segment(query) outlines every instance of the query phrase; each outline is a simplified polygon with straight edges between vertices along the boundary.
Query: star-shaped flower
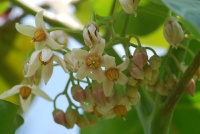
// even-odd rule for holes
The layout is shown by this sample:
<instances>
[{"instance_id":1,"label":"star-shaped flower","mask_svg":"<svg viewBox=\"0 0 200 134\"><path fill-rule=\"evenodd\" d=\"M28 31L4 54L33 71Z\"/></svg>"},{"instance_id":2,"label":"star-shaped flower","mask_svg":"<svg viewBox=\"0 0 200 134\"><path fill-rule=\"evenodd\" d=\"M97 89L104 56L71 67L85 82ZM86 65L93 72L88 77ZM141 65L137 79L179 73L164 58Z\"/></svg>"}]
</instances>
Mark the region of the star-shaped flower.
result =
<instances>
[{"instance_id":1,"label":"star-shaped flower","mask_svg":"<svg viewBox=\"0 0 200 134\"><path fill-rule=\"evenodd\" d=\"M1 94L0 95L0 99L3 99L13 95L19 93L20 102L22 107L23 111L26 111L30 103L31 99L32 93L36 95L38 95L49 101L52 101L52 99L44 92L37 86L36 85L30 86L31 85L19 84L21 85L17 85L13 87L7 91Z\"/></svg>"},{"instance_id":2,"label":"star-shaped flower","mask_svg":"<svg viewBox=\"0 0 200 134\"><path fill-rule=\"evenodd\" d=\"M95 48L90 50L89 52L85 50L79 49L74 49L73 48L72 53L77 59L77 60L81 62L82 64L78 70L76 75L78 79L82 79L88 76L94 80L97 80L99 83L103 81L104 77L102 68L101 67L103 64L103 59L102 54L104 50L105 44L104 40L102 43L97 45Z\"/></svg>"},{"instance_id":3,"label":"star-shaped flower","mask_svg":"<svg viewBox=\"0 0 200 134\"><path fill-rule=\"evenodd\" d=\"M54 54L52 50L49 48L46 47L41 50L38 50L32 53L30 60L28 64L28 70L26 75L25 76L25 77L29 77L33 75L40 66L42 65L43 69L42 67L42 75L44 79L45 84L47 84L48 81L52 75L53 71L53 61L55 61L62 67L65 72L66 72L66 66L64 60L59 57L58 55Z\"/></svg>"},{"instance_id":4,"label":"star-shaped flower","mask_svg":"<svg viewBox=\"0 0 200 134\"><path fill-rule=\"evenodd\" d=\"M46 28L43 20L43 10L39 12L38 12L35 17L35 21L36 27L35 27L28 25L22 25L18 23L17 22L15 28L16 26L17 31L27 36L32 37L32 41L35 42L35 49L38 50L43 48L47 45L52 49L57 50L62 48L63 46L64 45L60 45L54 41L55 40L51 37Z\"/></svg>"},{"instance_id":5,"label":"star-shaped flower","mask_svg":"<svg viewBox=\"0 0 200 134\"><path fill-rule=\"evenodd\" d=\"M109 97L112 93L114 83L118 83L122 85L127 84L125 83L129 80L128 79L122 72L124 70L128 67L129 63L129 59L127 57L124 62L117 66L116 65L115 61L115 57L109 56L110 55L105 55L104 58L105 66L105 70L104 72L105 78L103 82L103 88L105 96Z\"/></svg>"}]
</instances>

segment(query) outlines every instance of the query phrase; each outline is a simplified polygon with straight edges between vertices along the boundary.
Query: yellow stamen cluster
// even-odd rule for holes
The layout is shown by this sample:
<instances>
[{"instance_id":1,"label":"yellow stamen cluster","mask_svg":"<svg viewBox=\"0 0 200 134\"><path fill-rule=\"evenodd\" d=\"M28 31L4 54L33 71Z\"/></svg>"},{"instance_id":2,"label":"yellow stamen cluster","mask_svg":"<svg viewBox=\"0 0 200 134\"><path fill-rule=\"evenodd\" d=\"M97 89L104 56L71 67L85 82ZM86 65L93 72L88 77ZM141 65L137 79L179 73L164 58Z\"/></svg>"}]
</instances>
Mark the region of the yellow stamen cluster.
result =
<instances>
[{"instance_id":1,"label":"yellow stamen cluster","mask_svg":"<svg viewBox=\"0 0 200 134\"><path fill-rule=\"evenodd\" d=\"M31 88L28 87L28 86L24 86L19 89L20 90L19 93L23 99L27 99L31 93Z\"/></svg>"},{"instance_id":2,"label":"yellow stamen cluster","mask_svg":"<svg viewBox=\"0 0 200 134\"><path fill-rule=\"evenodd\" d=\"M118 80L119 76L119 72L117 68L111 68L105 71L105 76L106 74L107 79L114 82Z\"/></svg>"},{"instance_id":3,"label":"yellow stamen cluster","mask_svg":"<svg viewBox=\"0 0 200 134\"><path fill-rule=\"evenodd\" d=\"M40 42L45 40L46 38L46 33L43 31L45 30L39 29L34 32L34 36L32 40L34 42Z\"/></svg>"},{"instance_id":4,"label":"yellow stamen cluster","mask_svg":"<svg viewBox=\"0 0 200 134\"><path fill-rule=\"evenodd\" d=\"M90 55L86 61L87 66L91 69L94 69L99 67L100 65L100 60L101 60L99 56L91 55Z\"/></svg>"},{"instance_id":5,"label":"yellow stamen cluster","mask_svg":"<svg viewBox=\"0 0 200 134\"><path fill-rule=\"evenodd\" d=\"M42 61L41 53L42 54L41 52L39 55L39 60L41 63L41 64L45 65L51 62L52 58L53 57L50 58L48 58L50 59L46 61Z\"/></svg>"}]
</instances>

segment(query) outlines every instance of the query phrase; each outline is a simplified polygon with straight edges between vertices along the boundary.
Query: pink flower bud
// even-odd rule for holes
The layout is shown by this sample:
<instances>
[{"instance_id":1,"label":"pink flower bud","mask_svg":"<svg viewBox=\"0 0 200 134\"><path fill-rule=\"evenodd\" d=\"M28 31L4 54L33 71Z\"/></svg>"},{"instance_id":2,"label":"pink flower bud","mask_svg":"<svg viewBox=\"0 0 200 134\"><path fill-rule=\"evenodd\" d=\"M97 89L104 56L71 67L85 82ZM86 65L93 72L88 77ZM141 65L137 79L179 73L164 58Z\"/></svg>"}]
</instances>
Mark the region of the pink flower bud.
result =
<instances>
[{"instance_id":1,"label":"pink flower bud","mask_svg":"<svg viewBox=\"0 0 200 134\"><path fill-rule=\"evenodd\" d=\"M140 47L136 48L136 50L134 52L133 57L133 61L135 65L136 65L142 69L147 62L148 60L148 56L145 48Z\"/></svg>"},{"instance_id":2,"label":"pink flower bud","mask_svg":"<svg viewBox=\"0 0 200 134\"><path fill-rule=\"evenodd\" d=\"M177 48L179 43L183 40L184 36L184 34L183 30L181 26L176 19L177 18L171 17L165 22L164 29L164 36L166 40L173 48Z\"/></svg>"},{"instance_id":3,"label":"pink flower bud","mask_svg":"<svg viewBox=\"0 0 200 134\"><path fill-rule=\"evenodd\" d=\"M132 77L136 79L144 79L144 74L143 70L134 64L133 64L129 67L129 71Z\"/></svg>"},{"instance_id":4,"label":"pink flower bud","mask_svg":"<svg viewBox=\"0 0 200 134\"><path fill-rule=\"evenodd\" d=\"M149 61L151 69L154 70L158 69L161 65L162 62L160 57L156 55L153 55L150 59Z\"/></svg>"},{"instance_id":5,"label":"pink flower bud","mask_svg":"<svg viewBox=\"0 0 200 134\"><path fill-rule=\"evenodd\" d=\"M81 87L77 85L78 86L73 86L71 89L71 91L73 99L81 103L85 101L86 100L86 96L85 91L81 88L83 87Z\"/></svg>"},{"instance_id":6,"label":"pink flower bud","mask_svg":"<svg viewBox=\"0 0 200 134\"><path fill-rule=\"evenodd\" d=\"M189 94L189 95L193 97L195 93L195 89L196 87L194 79L191 79L191 80L188 85L186 89L185 88L185 92Z\"/></svg>"},{"instance_id":7,"label":"pink flower bud","mask_svg":"<svg viewBox=\"0 0 200 134\"><path fill-rule=\"evenodd\" d=\"M85 88L86 100L85 101L90 104L93 105L95 104L95 101L92 95L92 86L88 86Z\"/></svg>"},{"instance_id":8,"label":"pink flower bud","mask_svg":"<svg viewBox=\"0 0 200 134\"><path fill-rule=\"evenodd\" d=\"M62 125L66 125L65 114L62 110L56 109L53 111L53 117L55 122Z\"/></svg>"},{"instance_id":9,"label":"pink flower bud","mask_svg":"<svg viewBox=\"0 0 200 134\"><path fill-rule=\"evenodd\" d=\"M106 97L103 90L102 86L100 84L97 84L93 85L92 91L92 95L95 101L98 105L105 105L106 101Z\"/></svg>"},{"instance_id":10,"label":"pink flower bud","mask_svg":"<svg viewBox=\"0 0 200 134\"><path fill-rule=\"evenodd\" d=\"M73 128L76 122L77 122L78 116L78 112L76 110L69 108L68 108L65 114L66 124L65 126L68 128Z\"/></svg>"},{"instance_id":11,"label":"pink flower bud","mask_svg":"<svg viewBox=\"0 0 200 134\"><path fill-rule=\"evenodd\" d=\"M86 127L90 125L90 123L87 117L85 116L87 115L80 115L79 114L78 119L76 123L80 128L82 128Z\"/></svg>"}]
</instances>

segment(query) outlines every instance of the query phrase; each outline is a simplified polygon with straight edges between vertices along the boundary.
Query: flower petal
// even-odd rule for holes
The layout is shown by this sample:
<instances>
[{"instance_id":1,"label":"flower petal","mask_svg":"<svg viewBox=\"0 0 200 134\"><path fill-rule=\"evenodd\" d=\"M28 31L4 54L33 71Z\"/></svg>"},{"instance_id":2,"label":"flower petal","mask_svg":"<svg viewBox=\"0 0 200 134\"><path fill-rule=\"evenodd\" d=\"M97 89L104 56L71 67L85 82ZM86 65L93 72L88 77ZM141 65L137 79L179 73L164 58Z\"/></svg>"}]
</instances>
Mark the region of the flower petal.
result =
<instances>
[{"instance_id":1,"label":"flower petal","mask_svg":"<svg viewBox=\"0 0 200 134\"><path fill-rule=\"evenodd\" d=\"M88 51L80 49L75 48L73 49L72 50L72 55L74 55L74 56L78 61L85 62L86 58L86 56L90 53Z\"/></svg>"},{"instance_id":2,"label":"flower petal","mask_svg":"<svg viewBox=\"0 0 200 134\"><path fill-rule=\"evenodd\" d=\"M46 45L45 43L47 42L44 41L40 41L42 42L34 42L35 46L35 50L39 50L43 49Z\"/></svg>"},{"instance_id":3,"label":"flower petal","mask_svg":"<svg viewBox=\"0 0 200 134\"><path fill-rule=\"evenodd\" d=\"M33 94L40 96L49 101L53 101L48 95L37 86L33 85L33 91L32 89Z\"/></svg>"},{"instance_id":4,"label":"flower petal","mask_svg":"<svg viewBox=\"0 0 200 134\"><path fill-rule=\"evenodd\" d=\"M105 40L104 39L101 40L102 41L101 43L95 46L95 48L94 49L91 49L91 53L94 53L98 55L101 56L104 50L105 47L105 45L104 45L105 44ZM104 44L103 43L104 42ZM103 41L104 40L104 41Z\"/></svg>"},{"instance_id":5,"label":"flower petal","mask_svg":"<svg viewBox=\"0 0 200 134\"><path fill-rule=\"evenodd\" d=\"M35 23L37 28L41 28L45 31L47 31L44 23L43 16L43 12L45 11L42 10L36 14L35 19Z\"/></svg>"},{"instance_id":6,"label":"flower petal","mask_svg":"<svg viewBox=\"0 0 200 134\"><path fill-rule=\"evenodd\" d=\"M122 85L126 84L128 81L127 75L126 77L123 73L120 73L120 76L116 82L116 83L120 83Z\"/></svg>"},{"instance_id":7,"label":"flower petal","mask_svg":"<svg viewBox=\"0 0 200 134\"><path fill-rule=\"evenodd\" d=\"M105 80L103 83L103 88L105 96L108 97L112 94L113 87L114 83L108 80Z\"/></svg>"},{"instance_id":8,"label":"flower petal","mask_svg":"<svg viewBox=\"0 0 200 134\"><path fill-rule=\"evenodd\" d=\"M43 48L45 49L42 49L41 55L41 59L42 61L47 62L49 59L50 61L50 59L53 55L53 51L52 50L48 48ZM51 60L52 60L52 59L51 58Z\"/></svg>"},{"instance_id":9,"label":"flower petal","mask_svg":"<svg viewBox=\"0 0 200 134\"><path fill-rule=\"evenodd\" d=\"M19 89L24 85L17 85L15 86L1 94L0 95L0 99L6 98L15 94L19 93Z\"/></svg>"},{"instance_id":10,"label":"flower petal","mask_svg":"<svg viewBox=\"0 0 200 134\"><path fill-rule=\"evenodd\" d=\"M101 68L99 68L91 71L93 72L89 75L91 79L92 78L93 80L97 80L98 83L101 83L105 78L104 73Z\"/></svg>"},{"instance_id":11,"label":"flower petal","mask_svg":"<svg viewBox=\"0 0 200 134\"><path fill-rule=\"evenodd\" d=\"M34 36L34 33L36 29L35 27L27 25L22 25L18 23L16 23L15 26L16 30L21 33L27 36L32 37Z\"/></svg>"},{"instance_id":12,"label":"flower petal","mask_svg":"<svg viewBox=\"0 0 200 134\"><path fill-rule=\"evenodd\" d=\"M31 58L28 64L28 70L26 75L25 76L25 77L29 77L33 75L39 67L41 64L40 60L39 62L39 56L38 58L40 51L35 51L31 56Z\"/></svg>"},{"instance_id":13,"label":"flower petal","mask_svg":"<svg viewBox=\"0 0 200 134\"><path fill-rule=\"evenodd\" d=\"M42 75L44 79L45 84L47 84L47 83L51 77L53 72L53 61L49 62L48 64L44 65L42 71Z\"/></svg>"},{"instance_id":14,"label":"flower petal","mask_svg":"<svg viewBox=\"0 0 200 134\"><path fill-rule=\"evenodd\" d=\"M46 40L46 44L52 49L57 50L61 49L63 46L64 45L61 45L56 42L55 41L49 34L46 34L47 38Z\"/></svg>"},{"instance_id":15,"label":"flower petal","mask_svg":"<svg viewBox=\"0 0 200 134\"><path fill-rule=\"evenodd\" d=\"M29 107L32 95L28 95L30 96L26 99L24 99L20 96L22 95L19 95L20 99L21 106L23 111L26 111L28 108Z\"/></svg>"},{"instance_id":16,"label":"flower petal","mask_svg":"<svg viewBox=\"0 0 200 134\"><path fill-rule=\"evenodd\" d=\"M66 73L67 72L66 65L63 59L58 56L59 55L54 54L53 56L53 60L57 62L63 69Z\"/></svg>"},{"instance_id":17,"label":"flower petal","mask_svg":"<svg viewBox=\"0 0 200 134\"><path fill-rule=\"evenodd\" d=\"M90 70L88 69L86 65L83 64L79 69L77 72L76 76L78 79L82 79L89 75L90 74Z\"/></svg>"},{"instance_id":18,"label":"flower petal","mask_svg":"<svg viewBox=\"0 0 200 134\"><path fill-rule=\"evenodd\" d=\"M129 64L129 58L128 57L124 57L126 58L124 62L117 66L117 68L121 71L125 70L125 68L126 70Z\"/></svg>"},{"instance_id":19,"label":"flower petal","mask_svg":"<svg viewBox=\"0 0 200 134\"><path fill-rule=\"evenodd\" d=\"M102 56L104 57L104 62L106 70L107 69L111 67L115 67L116 66L115 61L115 57L107 55Z\"/></svg>"}]
</instances>

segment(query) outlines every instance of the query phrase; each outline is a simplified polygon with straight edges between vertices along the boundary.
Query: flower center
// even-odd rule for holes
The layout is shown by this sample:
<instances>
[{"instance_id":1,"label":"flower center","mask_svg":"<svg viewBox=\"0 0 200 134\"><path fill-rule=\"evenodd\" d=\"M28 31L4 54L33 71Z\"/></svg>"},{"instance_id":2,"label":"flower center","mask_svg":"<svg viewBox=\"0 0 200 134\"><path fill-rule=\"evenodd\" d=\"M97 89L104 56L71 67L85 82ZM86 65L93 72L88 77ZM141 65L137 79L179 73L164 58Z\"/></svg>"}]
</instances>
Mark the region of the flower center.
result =
<instances>
[{"instance_id":1,"label":"flower center","mask_svg":"<svg viewBox=\"0 0 200 134\"><path fill-rule=\"evenodd\" d=\"M91 55L91 57L90 55L86 61L87 66L91 69L94 69L99 67L100 65L100 57L99 56Z\"/></svg>"},{"instance_id":2,"label":"flower center","mask_svg":"<svg viewBox=\"0 0 200 134\"><path fill-rule=\"evenodd\" d=\"M19 92L23 99L27 99L31 93L31 88L28 87L28 86L24 86L19 89L20 91Z\"/></svg>"},{"instance_id":3,"label":"flower center","mask_svg":"<svg viewBox=\"0 0 200 134\"><path fill-rule=\"evenodd\" d=\"M124 118L127 112L127 110L125 106L123 105L116 105L114 108L114 110L115 114L123 118L123 116Z\"/></svg>"},{"instance_id":4,"label":"flower center","mask_svg":"<svg viewBox=\"0 0 200 134\"><path fill-rule=\"evenodd\" d=\"M39 60L41 63L41 64L45 65L51 62L52 58L52 57L47 60L48 61L43 61L42 58L42 54L40 52L39 56Z\"/></svg>"},{"instance_id":5,"label":"flower center","mask_svg":"<svg viewBox=\"0 0 200 134\"><path fill-rule=\"evenodd\" d=\"M117 68L109 68L109 69L105 71L105 76L106 74L107 79L114 82L118 80L119 76L119 72Z\"/></svg>"},{"instance_id":6,"label":"flower center","mask_svg":"<svg viewBox=\"0 0 200 134\"><path fill-rule=\"evenodd\" d=\"M34 32L34 36L32 40L34 42L40 42L46 39L46 32L45 34L44 30L40 29L38 29Z\"/></svg>"}]
</instances>

